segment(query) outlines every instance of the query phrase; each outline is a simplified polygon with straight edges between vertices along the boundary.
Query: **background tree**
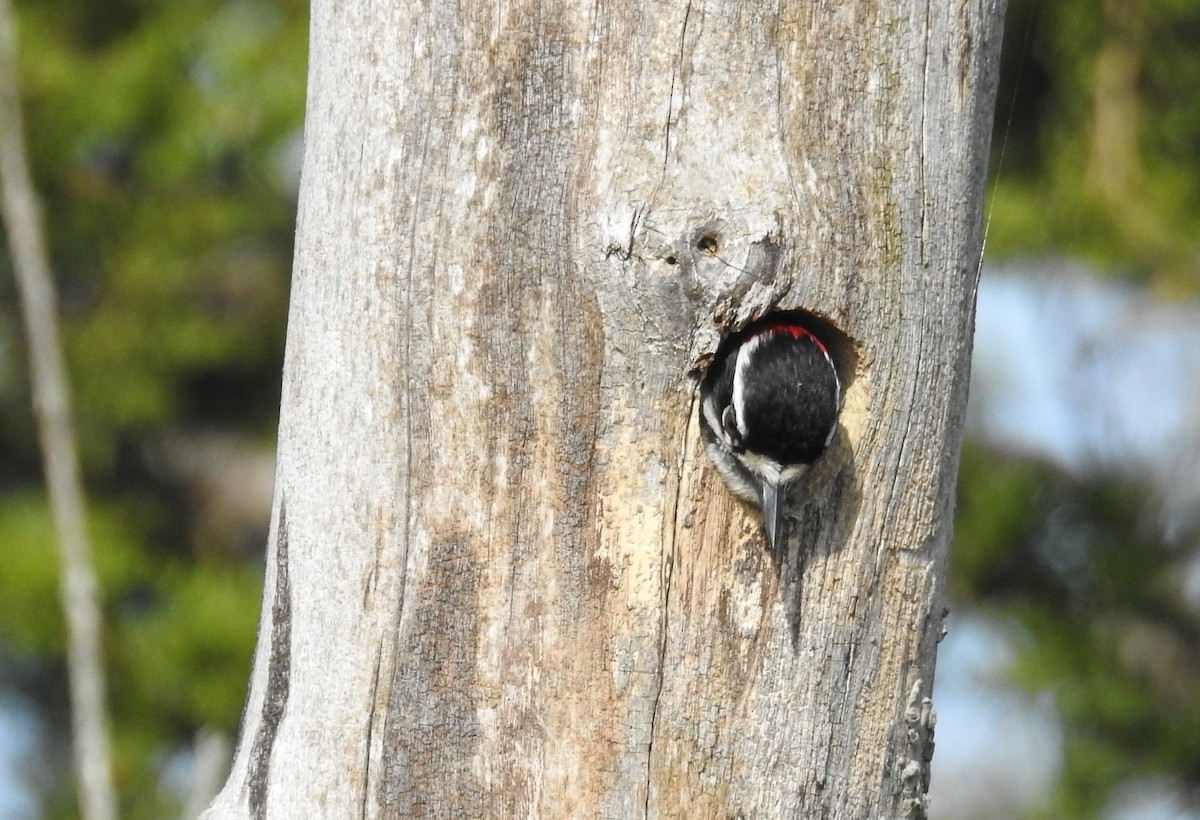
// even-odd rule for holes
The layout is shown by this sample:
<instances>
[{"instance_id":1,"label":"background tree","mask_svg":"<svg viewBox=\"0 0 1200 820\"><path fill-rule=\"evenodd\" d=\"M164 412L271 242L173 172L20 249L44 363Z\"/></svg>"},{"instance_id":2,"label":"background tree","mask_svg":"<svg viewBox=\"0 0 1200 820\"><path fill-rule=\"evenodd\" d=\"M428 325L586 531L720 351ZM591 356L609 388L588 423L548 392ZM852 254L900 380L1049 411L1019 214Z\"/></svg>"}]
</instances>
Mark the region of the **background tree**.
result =
<instances>
[{"instance_id":1,"label":"background tree","mask_svg":"<svg viewBox=\"0 0 1200 820\"><path fill-rule=\"evenodd\" d=\"M1028 693L1051 693L1063 728L1063 764L1059 783L1039 817L1097 817L1130 785L1149 782L1177 795L1192 812L1200 810L1200 663L1196 650L1200 616L1194 585L1200 519L1196 507L1170 500L1171 495L1187 497L1195 466L1164 482L1165 470L1125 455L1109 440L1073 468L980 444L968 446L963 460L951 588L957 610L985 615L1012 630L1014 657L1009 680ZM1014 0L1010 8L994 144L1008 145L995 187L988 260L1073 256L1086 259L1104 276L1140 283L1164 300L1195 304L1200 282L1197 266L1197 153L1200 125L1193 87L1200 76L1196 40L1200 27L1200 3L1096 3L1074 0L1050 5ZM1139 333L1138 323L1111 327L1116 337ZM1081 402L1112 402L1113 396L1085 396ZM1177 440L1172 447L1183 454L1196 444ZM1079 368L1095 366L1082 352ZM1173 379L1193 379L1194 373L1177 372Z\"/></svg>"},{"instance_id":2,"label":"background tree","mask_svg":"<svg viewBox=\"0 0 1200 820\"><path fill-rule=\"evenodd\" d=\"M871 3L611 8L600 15L546 1L511 7L320 1L313 6L306 145L280 427L279 457L263 616L252 685L233 775L208 817L294 816L353 808L368 816L567 816L598 811L609 816L922 816L931 743L929 704L965 390L999 11L996 4L887 8ZM719 335L768 310L802 306L835 323L844 335L836 347L848 384L839 441L806 490L791 543L773 565L751 516L721 488L697 447L694 374L713 353Z\"/></svg>"},{"instance_id":3,"label":"background tree","mask_svg":"<svg viewBox=\"0 0 1200 820\"><path fill-rule=\"evenodd\" d=\"M10 3L0 0L0 186L3 218L20 299L29 354L29 370L47 493L53 514L57 546L60 598L67 631L67 660L71 705L73 748L82 815L90 820L114 820L116 803L112 771L106 686L101 639L102 621L97 580L86 523L86 504L82 487L70 395L63 359L54 281L46 248L38 198L30 179L17 73L16 40Z\"/></svg>"},{"instance_id":4,"label":"background tree","mask_svg":"<svg viewBox=\"0 0 1200 820\"><path fill-rule=\"evenodd\" d=\"M1200 115L1191 103L1200 91L1200 55L1195 48L1200 28L1200 5L1193 0L1172 0L1166 3L1067 1L1049 6L1014 0L1009 20L995 139L1007 141L1006 159L996 186L989 251L996 260L1019 255L1077 256L1092 261L1103 271L1146 282L1170 298L1194 298L1198 287L1195 263L1200 166L1195 144L1200 128Z\"/></svg>"},{"instance_id":5,"label":"background tree","mask_svg":"<svg viewBox=\"0 0 1200 820\"><path fill-rule=\"evenodd\" d=\"M294 211L295 166L302 112L306 31L305 4L262 0L176 4L51 2L17 3L26 119L35 183L41 194L58 285L85 483L93 504L88 518L105 602L107 656L121 817L161 818L178 812L184 786L176 774L213 729L232 737L244 697L259 598ZM30 757L24 771L43 794L40 817L73 816L76 803L70 776L62 620L56 609L54 544L30 406L26 359L6 255L0 255L0 600L0 677L5 705L31 709L40 721L40 754Z\"/></svg>"}]
</instances>

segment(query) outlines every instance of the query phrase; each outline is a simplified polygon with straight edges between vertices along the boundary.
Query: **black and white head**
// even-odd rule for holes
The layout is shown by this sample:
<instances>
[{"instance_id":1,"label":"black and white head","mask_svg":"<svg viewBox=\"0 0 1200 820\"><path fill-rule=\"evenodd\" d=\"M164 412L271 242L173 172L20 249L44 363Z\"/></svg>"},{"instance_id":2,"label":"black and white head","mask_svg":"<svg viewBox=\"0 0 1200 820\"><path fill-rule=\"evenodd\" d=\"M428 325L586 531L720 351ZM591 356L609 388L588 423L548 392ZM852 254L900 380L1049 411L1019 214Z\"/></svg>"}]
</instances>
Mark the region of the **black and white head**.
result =
<instances>
[{"instance_id":1,"label":"black and white head","mask_svg":"<svg viewBox=\"0 0 1200 820\"><path fill-rule=\"evenodd\" d=\"M837 371L825 345L813 332L792 320L767 318L723 343L701 386L701 431L708 453L729 487L738 495L760 506L769 545L774 549L782 534L783 504L789 484L801 476L824 452L835 433L841 398L841 387Z\"/></svg>"}]
</instances>

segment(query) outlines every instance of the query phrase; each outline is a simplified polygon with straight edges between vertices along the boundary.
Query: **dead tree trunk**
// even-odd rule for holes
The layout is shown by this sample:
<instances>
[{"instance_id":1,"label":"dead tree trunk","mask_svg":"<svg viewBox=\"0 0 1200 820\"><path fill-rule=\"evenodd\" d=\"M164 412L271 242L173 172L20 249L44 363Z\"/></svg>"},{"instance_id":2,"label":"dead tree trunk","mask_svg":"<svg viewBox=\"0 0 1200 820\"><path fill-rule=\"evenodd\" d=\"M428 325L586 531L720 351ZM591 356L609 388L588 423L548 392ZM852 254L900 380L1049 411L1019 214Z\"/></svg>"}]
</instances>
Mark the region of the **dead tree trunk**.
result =
<instances>
[{"instance_id":1,"label":"dead tree trunk","mask_svg":"<svg viewBox=\"0 0 1200 820\"><path fill-rule=\"evenodd\" d=\"M275 507L259 646L235 769L209 817L876 817L922 815L931 748L929 707L969 364L983 182L1003 0L891 4L854 0L790 3L465 4L388 0L316 0L313 12L306 148L282 405ZM723 334L772 309L806 308L840 328L839 364L849 383L836 442L791 504L791 541L777 561L766 553L756 515L729 496L698 446L695 378Z\"/></svg>"}]
</instances>

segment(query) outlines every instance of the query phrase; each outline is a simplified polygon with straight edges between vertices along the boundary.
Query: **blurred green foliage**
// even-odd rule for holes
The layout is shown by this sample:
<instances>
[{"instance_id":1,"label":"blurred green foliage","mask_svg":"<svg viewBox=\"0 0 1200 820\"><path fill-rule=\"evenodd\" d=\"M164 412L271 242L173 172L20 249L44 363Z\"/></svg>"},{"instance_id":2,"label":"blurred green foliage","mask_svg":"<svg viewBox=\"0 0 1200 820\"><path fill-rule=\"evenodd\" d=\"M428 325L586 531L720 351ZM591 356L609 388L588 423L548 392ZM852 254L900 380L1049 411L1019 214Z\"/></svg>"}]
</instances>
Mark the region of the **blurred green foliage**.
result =
<instances>
[{"instance_id":1,"label":"blurred green foliage","mask_svg":"<svg viewBox=\"0 0 1200 820\"><path fill-rule=\"evenodd\" d=\"M992 195L988 252L993 259L1015 256L1070 256L1087 259L1099 269L1142 281L1168 297L1189 297L1196 294L1200 228L1200 105L1200 6L1196 0L1010 0L993 140L992 169L999 176Z\"/></svg>"},{"instance_id":2,"label":"blurred green foliage","mask_svg":"<svg viewBox=\"0 0 1200 820\"><path fill-rule=\"evenodd\" d=\"M270 457L277 416L305 86L308 5L298 0L110 0L17 0L20 69L29 148L58 286L90 512L89 525L104 596L106 651L122 817L154 818L178 814L180 798L165 772L203 726L235 733L246 686L259 609L266 520L221 530L201 520L224 513L208 504L213 493L169 457L199 437ZM46 720L46 737L67 736L64 646L52 530L44 493L8 254L0 256L0 541L0 685L20 690ZM67 749L51 745L51 770L34 773L46 786L45 816L75 815Z\"/></svg>"},{"instance_id":3,"label":"blurred green foliage","mask_svg":"<svg viewBox=\"0 0 1200 820\"><path fill-rule=\"evenodd\" d=\"M1052 692L1064 731L1064 769L1050 803L1033 812L1039 818L1101 817L1122 788L1138 782L1165 783L1200 810L1200 614L1184 589L1200 543L1197 521L1168 524L1150 487L1114 465L1098 465L1088 475L1073 475L1051 465L969 444L963 455L950 586L954 602L1018 628L1011 682L1031 692ZM1087 259L1099 272L1133 279L1166 299L1195 299L1200 287L1200 2L1133 0L1010 0L993 143L988 257L1073 257Z\"/></svg>"},{"instance_id":4,"label":"blurred green foliage","mask_svg":"<svg viewBox=\"0 0 1200 820\"><path fill-rule=\"evenodd\" d=\"M950 596L1019 629L1010 681L1031 692L1053 692L1064 730L1064 771L1046 818L1098 817L1120 786L1145 778L1163 779L1193 793L1200 784L1200 615L1186 597L1184 584L1194 560L1200 531L1185 527L1166 538L1151 493L1134 479L1113 474L1074 477L1054 467L968 444L962 458Z\"/></svg>"}]
</instances>

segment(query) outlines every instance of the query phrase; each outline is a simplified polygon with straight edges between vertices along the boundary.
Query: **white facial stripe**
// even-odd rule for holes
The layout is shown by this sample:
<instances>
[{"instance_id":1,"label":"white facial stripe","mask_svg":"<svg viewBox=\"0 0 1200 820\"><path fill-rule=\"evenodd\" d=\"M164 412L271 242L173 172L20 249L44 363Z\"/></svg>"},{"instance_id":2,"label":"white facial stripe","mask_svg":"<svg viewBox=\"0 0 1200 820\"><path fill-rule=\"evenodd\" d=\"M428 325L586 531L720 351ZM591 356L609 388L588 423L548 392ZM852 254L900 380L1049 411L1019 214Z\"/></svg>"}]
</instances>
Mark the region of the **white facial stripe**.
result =
<instances>
[{"instance_id":1,"label":"white facial stripe","mask_svg":"<svg viewBox=\"0 0 1200 820\"><path fill-rule=\"evenodd\" d=\"M752 352L763 342L767 334L763 333L752 338L739 348L736 361L732 395L732 403L736 426L742 437L746 436L747 430L745 423L745 389L746 373Z\"/></svg>"},{"instance_id":2,"label":"white facial stripe","mask_svg":"<svg viewBox=\"0 0 1200 820\"><path fill-rule=\"evenodd\" d=\"M764 482L774 484L778 486L786 484L801 476L808 470L810 465L792 465L786 467L769 458L749 452L744 452L741 457L742 463L752 472L761 478Z\"/></svg>"},{"instance_id":3,"label":"white facial stripe","mask_svg":"<svg viewBox=\"0 0 1200 820\"><path fill-rule=\"evenodd\" d=\"M719 443L706 443L706 449L712 462L716 467L720 475L733 492L748 501L759 503L760 488L750 480L745 472L740 469L741 462Z\"/></svg>"},{"instance_id":4,"label":"white facial stripe","mask_svg":"<svg viewBox=\"0 0 1200 820\"><path fill-rule=\"evenodd\" d=\"M726 442L728 437L724 430L720 417L720 410L714 397L710 396L704 400L702 407L702 411L708 426L718 438Z\"/></svg>"},{"instance_id":5,"label":"white facial stripe","mask_svg":"<svg viewBox=\"0 0 1200 820\"><path fill-rule=\"evenodd\" d=\"M836 367L828 351L822 346L820 347L825 358L834 374L835 390L835 405L840 408L841 396L841 386Z\"/></svg>"},{"instance_id":6,"label":"white facial stripe","mask_svg":"<svg viewBox=\"0 0 1200 820\"><path fill-rule=\"evenodd\" d=\"M837 370L830 355L822 344L821 349L834 374L835 390L835 406L840 412L841 404L841 385ZM838 425L835 423L831 428L824 444L827 446L832 442Z\"/></svg>"}]
</instances>

